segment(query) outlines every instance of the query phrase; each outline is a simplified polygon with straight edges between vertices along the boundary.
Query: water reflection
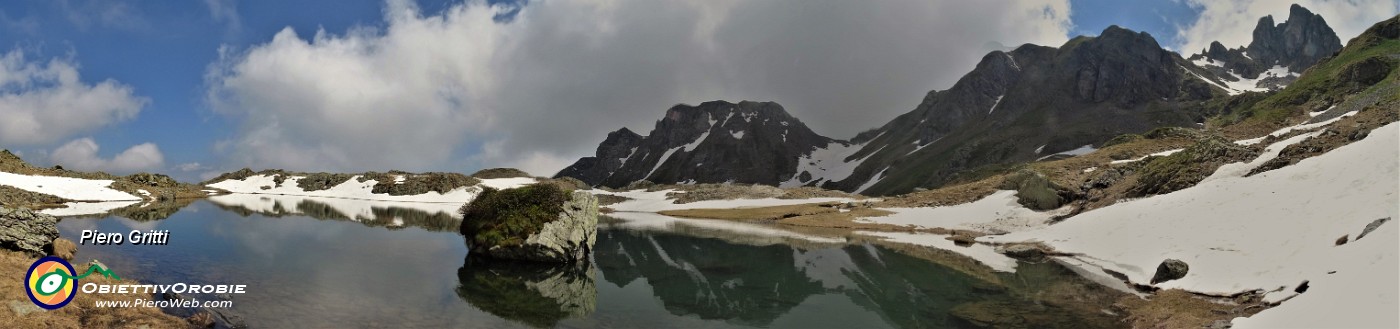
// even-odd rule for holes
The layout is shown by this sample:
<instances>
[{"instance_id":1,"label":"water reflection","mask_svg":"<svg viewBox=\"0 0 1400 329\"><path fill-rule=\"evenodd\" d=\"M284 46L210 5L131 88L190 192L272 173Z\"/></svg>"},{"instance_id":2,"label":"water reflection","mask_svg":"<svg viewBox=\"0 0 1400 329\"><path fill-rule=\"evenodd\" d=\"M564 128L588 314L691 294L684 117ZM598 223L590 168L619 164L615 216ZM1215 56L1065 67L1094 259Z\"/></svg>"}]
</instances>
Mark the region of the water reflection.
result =
<instances>
[{"instance_id":1,"label":"water reflection","mask_svg":"<svg viewBox=\"0 0 1400 329\"><path fill-rule=\"evenodd\" d=\"M592 264L556 264L502 260L468 256L463 265L457 272L459 283L455 291L460 298L475 307L500 317L539 327L549 327L566 318L582 318L590 315L596 310L598 293L594 277L594 270Z\"/></svg>"},{"instance_id":2,"label":"water reflection","mask_svg":"<svg viewBox=\"0 0 1400 329\"><path fill-rule=\"evenodd\" d=\"M247 194L229 194L211 197L209 201L227 211L246 216L257 214L268 217L303 216L324 220L336 220L357 222L367 226L397 229L408 226L422 228L430 231L447 232L457 232L462 222L456 211L463 204L449 203L429 203L365 200L279 195Z\"/></svg>"},{"instance_id":3,"label":"water reflection","mask_svg":"<svg viewBox=\"0 0 1400 329\"><path fill-rule=\"evenodd\" d=\"M162 220L139 221L116 216L99 219L72 219L59 222L63 237L75 239L85 228L117 233L136 228L172 230L170 246L81 246L77 261L99 258L123 276L156 283L192 282L248 284L249 294L227 296L236 304L225 312L241 316L252 326L287 327L381 326L386 327L804 327L915 328L942 327L1046 327L1091 328L1117 326L1118 317L1103 312L1124 294L1098 286L1053 263L1018 264L1015 272L996 272L954 252L886 242L787 231L771 226L663 218L619 221L609 218L599 230L592 263L571 266L469 259L448 204L435 211L355 200L246 195L241 199L219 199L201 202L172 213L137 218L169 217ZM190 296L206 300L222 299L218 296Z\"/></svg>"},{"instance_id":4,"label":"water reflection","mask_svg":"<svg viewBox=\"0 0 1400 329\"><path fill-rule=\"evenodd\" d=\"M968 269L960 269L881 246L864 244L805 249L788 245L749 246L731 243L721 239L623 230L599 231L596 261L606 281L621 287L643 279L666 310L675 315L723 320L733 324L756 326L786 326L790 324L830 327L856 312L876 313L886 326L908 328L963 326L1014 327L1113 327L1116 318L1101 311L1121 294L1081 279L1055 264L1023 264L1016 273L975 272L989 275L970 275ZM800 308L812 306L809 300L832 295L844 298L845 303L827 303L825 312L794 319L784 316Z\"/></svg>"}]
</instances>

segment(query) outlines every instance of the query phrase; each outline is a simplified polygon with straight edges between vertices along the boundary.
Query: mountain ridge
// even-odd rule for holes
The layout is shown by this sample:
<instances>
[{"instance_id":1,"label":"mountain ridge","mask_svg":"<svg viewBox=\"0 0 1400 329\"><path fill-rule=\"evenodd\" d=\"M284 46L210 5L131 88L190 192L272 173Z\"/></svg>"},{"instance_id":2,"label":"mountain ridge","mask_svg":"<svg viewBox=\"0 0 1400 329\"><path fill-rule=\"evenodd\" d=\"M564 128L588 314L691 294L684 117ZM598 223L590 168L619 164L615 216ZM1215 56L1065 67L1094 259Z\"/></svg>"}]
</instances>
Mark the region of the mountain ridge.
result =
<instances>
[{"instance_id":1,"label":"mountain ridge","mask_svg":"<svg viewBox=\"0 0 1400 329\"><path fill-rule=\"evenodd\" d=\"M659 164L650 149L642 160L665 174L612 174L626 163L621 154L634 152L636 140L652 139L624 129L610 133L594 157L586 157L554 176L578 178L591 185L619 188L639 179L660 183L755 183L785 187L809 186L873 195L891 195L974 180L993 172L1003 172L1023 163L1090 152L1117 135L1141 134L1160 127L1202 128L1210 118L1250 108L1279 87L1289 84L1310 65L1341 50L1334 33L1322 17L1294 4L1286 21L1275 25L1271 16L1260 18L1251 47L1258 49L1256 62L1226 61L1227 57L1247 58L1250 48L1226 49L1218 43L1189 59L1164 48L1149 34L1111 25L1095 37L1078 36L1057 47L1026 44L1007 51L990 51L949 89L929 91L914 109L899 115L884 124L844 140L818 136L784 152L762 152L738 162L684 162L693 166L735 167L710 171L766 170L785 176L778 179L695 174L692 170L670 169L678 164ZM1230 67L1255 68L1259 63L1282 64L1284 74L1277 68L1252 71L1226 69ZM797 158L796 168L772 165L787 163L787 158ZM674 138L694 138L694 133L683 136L674 132L662 132ZM766 169L749 166L748 162L764 163ZM696 156L698 151L686 149L687 158Z\"/></svg>"}]
</instances>

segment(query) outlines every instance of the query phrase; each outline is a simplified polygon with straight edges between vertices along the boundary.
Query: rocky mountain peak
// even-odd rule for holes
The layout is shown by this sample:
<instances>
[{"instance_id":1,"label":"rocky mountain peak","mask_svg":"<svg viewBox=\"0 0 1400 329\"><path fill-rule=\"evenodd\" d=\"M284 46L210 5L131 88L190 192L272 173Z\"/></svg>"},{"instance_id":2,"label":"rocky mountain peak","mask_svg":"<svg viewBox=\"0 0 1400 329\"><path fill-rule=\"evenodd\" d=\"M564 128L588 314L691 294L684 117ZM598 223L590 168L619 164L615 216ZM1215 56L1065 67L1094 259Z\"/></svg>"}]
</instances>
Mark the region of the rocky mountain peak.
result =
<instances>
[{"instance_id":1,"label":"rocky mountain peak","mask_svg":"<svg viewBox=\"0 0 1400 329\"><path fill-rule=\"evenodd\" d=\"M1253 39L1248 46L1232 49L1227 48L1219 42L1213 42L1200 53L1190 56L1189 60L1203 71L1204 78L1233 94L1248 91L1263 91L1280 89L1295 80L1299 74L1319 61L1341 49L1340 40L1322 17L1295 3L1290 8L1289 18L1278 25L1272 16L1260 17L1253 32Z\"/></svg>"},{"instance_id":2,"label":"rocky mountain peak","mask_svg":"<svg viewBox=\"0 0 1400 329\"><path fill-rule=\"evenodd\" d=\"M646 180L658 183L718 183L725 182L777 184L792 175L798 157L830 144L832 140L814 133L803 123L791 115L778 103L743 101L736 103L724 101L710 101L696 105L678 104L668 109L649 134L643 137L623 128L614 132L600 145L594 157L583 158L558 173L555 177L574 177L592 185L620 187L638 180Z\"/></svg>"},{"instance_id":3,"label":"rocky mountain peak","mask_svg":"<svg viewBox=\"0 0 1400 329\"><path fill-rule=\"evenodd\" d=\"M1065 57L1055 75L1063 77L1073 77L1074 95L1084 101L1098 102L1113 101L1126 106L1164 98L1173 98L1178 92L1181 73L1172 53L1162 49L1154 37L1144 32L1134 32L1114 25L1105 29L1099 37L1072 40L1059 50Z\"/></svg>"},{"instance_id":4,"label":"rocky mountain peak","mask_svg":"<svg viewBox=\"0 0 1400 329\"><path fill-rule=\"evenodd\" d=\"M1333 54L1342 48L1340 40L1321 15L1315 14L1300 5L1294 4L1290 7L1289 16L1285 22L1275 25L1272 16L1261 17L1253 33L1253 40L1246 48L1249 55L1265 66L1277 65L1289 68L1293 72L1300 72L1325 57Z\"/></svg>"}]
</instances>

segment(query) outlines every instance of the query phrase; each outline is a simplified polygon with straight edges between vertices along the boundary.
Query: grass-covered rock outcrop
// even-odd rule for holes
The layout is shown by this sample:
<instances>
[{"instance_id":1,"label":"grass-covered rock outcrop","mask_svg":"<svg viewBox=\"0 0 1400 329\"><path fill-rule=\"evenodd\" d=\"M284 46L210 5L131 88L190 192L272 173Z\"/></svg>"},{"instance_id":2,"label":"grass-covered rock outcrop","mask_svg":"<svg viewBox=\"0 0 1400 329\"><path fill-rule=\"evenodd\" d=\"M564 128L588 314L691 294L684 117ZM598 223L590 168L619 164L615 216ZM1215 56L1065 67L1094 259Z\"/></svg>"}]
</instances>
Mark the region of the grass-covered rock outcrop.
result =
<instances>
[{"instance_id":1,"label":"grass-covered rock outcrop","mask_svg":"<svg viewBox=\"0 0 1400 329\"><path fill-rule=\"evenodd\" d=\"M513 189L499 190L486 188L469 204L462 208L463 221L460 229L472 253L499 258L553 262L567 262L586 261L595 241L598 212L598 201L591 193L564 190L555 184L535 184Z\"/></svg>"},{"instance_id":2,"label":"grass-covered rock outcrop","mask_svg":"<svg viewBox=\"0 0 1400 329\"><path fill-rule=\"evenodd\" d=\"M433 172L418 174L412 174L401 172L392 172L388 173L366 173L360 176L360 183L373 178L377 183L372 187L372 193L398 196L407 195L417 195L432 192L444 194L460 187L476 185L480 183L478 179L458 173ZM402 181L396 180L399 175L403 177Z\"/></svg>"},{"instance_id":3,"label":"grass-covered rock outcrop","mask_svg":"<svg viewBox=\"0 0 1400 329\"><path fill-rule=\"evenodd\" d=\"M1067 189L1051 182L1044 174L1031 170L1022 170L1006 177L998 188L1005 190L1017 190L1018 203L1035 210L1049 210L1056 209L1068 202L1073 197L1073 193Z\"/></svg>"},{"instance_id":4,"label":"grass-covered rock outcrop","mask_svg":"<svg viewBox=\"0 0 1400 329\"><path fill-rule=\"evenodd\" d=\"M1180 152L1162 157L1155 157L1147 161L1140 170L1136 185L1130 191L1131 196L1144 196L1168 193L1193 186L1210 175L1222 164L1243 161L1256 157L1261 151L1259 147L1243 146L1217 136L1211 136L1201 140Z\"/></svg>"}]
</instances>

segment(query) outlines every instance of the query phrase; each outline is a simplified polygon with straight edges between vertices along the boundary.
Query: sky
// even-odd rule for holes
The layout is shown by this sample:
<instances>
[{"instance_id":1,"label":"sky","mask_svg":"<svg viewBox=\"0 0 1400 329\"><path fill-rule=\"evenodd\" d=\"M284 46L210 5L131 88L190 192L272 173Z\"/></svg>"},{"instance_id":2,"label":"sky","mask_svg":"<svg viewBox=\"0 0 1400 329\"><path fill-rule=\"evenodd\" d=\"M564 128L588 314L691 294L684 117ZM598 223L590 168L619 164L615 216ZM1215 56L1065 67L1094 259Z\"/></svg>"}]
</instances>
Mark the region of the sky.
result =
<instances>
[{"instance_id":1,"label":"sky","mask_svg":"<svg viewBox=\"0 0 1400 329\"><path fill-rule=\"evenodd\" d=\"M1095 35L1111 24L1152 34L1165 47L1189 56L1217 39L1230 48L1246 45L1257 18L1271 14L1282 23L1292 1L1198 0L1121 1L1099 0L887 1L764 0L306 1L218 0L156 2L127 0L25 0L0 3L0 144L34 164L113 173L157 172L194 182L240 168L354 172L391 170L469 172L488 167L514 167L547 177L582 156L590 156L608 132L625 127L645 134L671 105L716 100L777 101L821 135L846 139L913 109L928 91L948 88L988 52L1028 43L1057 46L1076 35ZM1298 0L1300 4L1323 16L1345 42L1372 24L1400 13L1400 0Z\"/></svg>"}]
</instances>

